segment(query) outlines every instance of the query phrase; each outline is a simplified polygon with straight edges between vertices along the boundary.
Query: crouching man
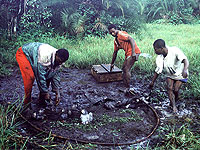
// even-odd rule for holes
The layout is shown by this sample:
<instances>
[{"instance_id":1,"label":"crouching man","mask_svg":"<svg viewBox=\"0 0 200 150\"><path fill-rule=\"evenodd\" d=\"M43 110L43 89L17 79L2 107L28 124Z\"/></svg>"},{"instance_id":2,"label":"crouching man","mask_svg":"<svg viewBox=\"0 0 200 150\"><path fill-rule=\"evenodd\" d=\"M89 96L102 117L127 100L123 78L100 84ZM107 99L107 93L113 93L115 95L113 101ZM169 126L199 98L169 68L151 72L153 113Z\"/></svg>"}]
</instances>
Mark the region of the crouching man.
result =
<instances>
[{"instance_id":1,"label":"crouching man","mask_svg":"<svg viewBox=\"0 0 200 150\"><path fill-rule=\"evenodd\" d=\"M188 75L188 71L189 63L187 58L184 54L179 48L175 47L166 47L165 42L165 41L161 39L157 39L153 44L154 49L156 54L158 55L156 59L156 63L157 67L154 74L152 81L149 86L151 88L153 87L154 83L158 76L163 70L163 67L166 71L167 75L167 80L166 78L167 84L167 88L168 96L170 101L170 105L172 106L174 114L175 113L177 112L177 108L174 102L178 100L178 96L179 88L180 90L182 84L187 82Z\"/></svg>"},{"instance_id":2,"label":"crouching man","mask_svg":"<svg viewBox=\"0 0 200 150\"><path fill-rule=\"evenodd\" d=\"M24 105L29 104L30 104L31 100L31 96L32 88L35 78L36 79L39 90L40 91L39 104L44 106L46 104L44 100L50 100L50 97L48 89L51 82L52 90L55 94L56 92L56 104L58 104L60 100L60 91L59 93L60 79L58 71L59 67L59 66L67 60L68 60L69 54L68 50L64 49L57 49L47 44L34 42L35 43L29 43L24 45L17 50L16 55L16 59L18 63L22 76L24 84L25 97L24 98Z\"/></svg>"}]
</instances>

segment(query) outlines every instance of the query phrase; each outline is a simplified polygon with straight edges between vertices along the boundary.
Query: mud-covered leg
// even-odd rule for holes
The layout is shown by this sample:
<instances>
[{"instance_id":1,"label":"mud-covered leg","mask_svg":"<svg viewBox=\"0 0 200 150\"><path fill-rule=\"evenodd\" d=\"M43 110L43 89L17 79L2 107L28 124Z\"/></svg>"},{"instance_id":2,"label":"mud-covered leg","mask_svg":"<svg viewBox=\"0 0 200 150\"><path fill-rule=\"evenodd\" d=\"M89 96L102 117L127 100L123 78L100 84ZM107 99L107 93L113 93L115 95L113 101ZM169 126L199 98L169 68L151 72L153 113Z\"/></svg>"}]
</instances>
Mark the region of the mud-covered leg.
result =
<instances>
[{"instance_id":1,"label":"mud-covered leg","mask_svg":"<svg viewBox=\"0 0 200 150\"><path fill-rule=\"evenodd\" d=\"M170 102L171 106L172 104L173 112L176 113L178 111L176 106L175 103L175 96L173 92L173 88L174 80L173 80L169 78L167 78L167 89L168 95Z\"/></svg>"},{"instance_id":2,"label":"mud-covered leg","mask_svg":"<svg viewBox=\"0 0 200 150\"><path fill-rule=\"evenodd\" d=\"M175 101L178 101L179 95L179 91L182 85L182 81L176 81L174 85L174 89Z\"/></svg>"},{"instance_id":3,"label":"mud-covered leg","mask_svg":"<svg viewBox=\"0 0 200 150\"><path fill-rule=\"evenodd\" d=\"M130 57L126 59L125 59L122 70L123 70L123 79L124 83L127 88L130 88L130 84L131 74L131 69L135 62L135 58L134 57Z\"/></svg>"}]
</instances>

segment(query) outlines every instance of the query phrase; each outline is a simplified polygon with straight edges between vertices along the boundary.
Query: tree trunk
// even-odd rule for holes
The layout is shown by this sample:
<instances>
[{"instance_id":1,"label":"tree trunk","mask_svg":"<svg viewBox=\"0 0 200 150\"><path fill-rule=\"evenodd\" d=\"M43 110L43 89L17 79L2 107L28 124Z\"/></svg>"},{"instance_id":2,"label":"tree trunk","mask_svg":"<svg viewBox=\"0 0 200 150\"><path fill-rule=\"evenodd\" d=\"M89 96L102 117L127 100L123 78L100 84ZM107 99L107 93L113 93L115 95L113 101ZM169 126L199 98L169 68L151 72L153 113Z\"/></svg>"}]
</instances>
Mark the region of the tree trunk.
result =
<instances>
[{"instance_id":1,"label":"tree trunk","mask_svg":"<svg viewBox=\"0 0 200 150\"><path fill-rule=\"evenodd\" d=\"M12 40L12 31L13 27L12 29L13 23L13 18L12 16L8 23L8 39L11 40Z\"/></svg>"},{"instance_id":2,"label":"tree trunk","mask_svg":"<svg viewBox=\"0 0 200 150\"><path fill-rule=\"evenodd\" d=\"M18 9L14 11L16 12L15 14L11 14L6 17L10 18L8 22L8 37L11 41L13 38L13 34L16 38L17 34L17 32L18 18L24 14L25 13L26 1L28 0L20 0L16 1L16 3L18 7L15 9Z\"/></svg>"}]
</instances>

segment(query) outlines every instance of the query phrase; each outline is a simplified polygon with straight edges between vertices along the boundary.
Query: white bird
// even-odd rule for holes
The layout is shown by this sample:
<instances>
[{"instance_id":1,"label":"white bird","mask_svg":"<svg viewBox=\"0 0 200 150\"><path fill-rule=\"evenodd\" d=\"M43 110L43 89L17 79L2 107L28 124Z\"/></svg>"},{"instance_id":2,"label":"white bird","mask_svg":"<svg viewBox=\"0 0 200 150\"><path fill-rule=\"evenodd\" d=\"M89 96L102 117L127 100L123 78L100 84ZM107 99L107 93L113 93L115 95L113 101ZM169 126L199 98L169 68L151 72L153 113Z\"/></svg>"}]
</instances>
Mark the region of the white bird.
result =
<instances>
[{"instance_id":1,"label":"white bird","mask_svg":"<svg viewBox=\"0 0 200 150\"><path fill-rule=\"evenodd\" d=\"M87 124L93 120L93 114L91 112L89 113L85 110L84 109L80 112L82 113L80 117L83 124Z\"/></svg>"}]
</instances>

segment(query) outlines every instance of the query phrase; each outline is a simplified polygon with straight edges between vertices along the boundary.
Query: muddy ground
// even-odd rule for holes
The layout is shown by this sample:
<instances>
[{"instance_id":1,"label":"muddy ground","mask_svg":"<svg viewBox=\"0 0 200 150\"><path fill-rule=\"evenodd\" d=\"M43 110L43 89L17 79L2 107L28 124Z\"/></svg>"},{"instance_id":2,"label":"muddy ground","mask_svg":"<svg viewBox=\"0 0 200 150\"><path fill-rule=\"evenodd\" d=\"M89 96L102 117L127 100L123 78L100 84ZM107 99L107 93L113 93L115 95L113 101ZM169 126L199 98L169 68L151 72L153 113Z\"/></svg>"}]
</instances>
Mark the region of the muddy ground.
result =
<instances>
[{"instance_id":1,"label":"muddy ground","mask_svg":"<svg viewBox=\"0 0 200 150\"><path fill-rule=\"evenodd\" d=\"M169 104L165 89L165 83L163 78L160 78L160 84L156 86L152 92L147 88L150 81L149 81L141 76L133 76L131 80L131 84L134 90L132 94L124 92L125 87L123 85L122 81L105 83L98 83L93 77L89 69L84 70L64 68L61 75L61 101L57 107L50 103L44 108L37 104L39 90L35 81L32 93L32 103L31 105L33 109L27 118L32 123L43 130L48 131L52 131L52 133L71 139L75 139L84 141L102 143L130 143L146 137L151 133L157 122L156 116L153 112L145 103L147 103L153 107L159 115L160 121L159 128L164 126L169 123L177 125L178 128L183 124L185 119L191 118L195 121L191 125L196 129L195 131L200 132L197 128L199 124L198 117L200 114L200 104L190 99L181 99L177 104L179 111L178 115L173 114ZM0 79L0 104L11 103L17 100L22 100L24 95L23 83L20 72L18 68L14 68L10 77ZM160 142L161 138L162 133L156 131L151 137L144 141L139 143L143 147L149 145L153 147ZM93 114L93 120L87 124L83 124L80 119L81 111L84 109ZM22 125L21 130L27 134L31 134L33 136L34 133L30 132L30 126ZM119 147L122 149L131 149L135 145L127 146L128 145ZM106 149L120 149L114 145ZM54 96L51 92L51 97L53 102ZM105 149L100 146L96 149Z\"/></svg>"}]
</instances>

